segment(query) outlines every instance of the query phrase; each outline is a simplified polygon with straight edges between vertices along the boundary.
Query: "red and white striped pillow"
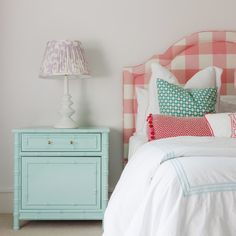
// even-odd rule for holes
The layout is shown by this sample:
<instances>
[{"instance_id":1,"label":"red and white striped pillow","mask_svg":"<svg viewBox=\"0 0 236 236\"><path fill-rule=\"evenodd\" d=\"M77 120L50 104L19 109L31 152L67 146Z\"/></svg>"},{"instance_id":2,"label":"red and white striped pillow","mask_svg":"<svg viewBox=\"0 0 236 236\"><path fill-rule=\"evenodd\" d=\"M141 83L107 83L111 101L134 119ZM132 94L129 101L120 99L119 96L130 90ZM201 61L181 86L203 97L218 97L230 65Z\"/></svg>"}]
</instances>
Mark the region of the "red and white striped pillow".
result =
<instances>
[{"instance_id":1,"label":"red and white striped pillow","mask_svg":"<svg viewBox=\"0 0 236 236\"><path fill-rule=\"evenodd\" d=\"M161 139L170 137L185 136L212 136L211 130L210 129L205 118L203 117L178 117L156 114L150 114L147 118L147 133L149 141L157 139Z\"/></svg>"}]
</instances>

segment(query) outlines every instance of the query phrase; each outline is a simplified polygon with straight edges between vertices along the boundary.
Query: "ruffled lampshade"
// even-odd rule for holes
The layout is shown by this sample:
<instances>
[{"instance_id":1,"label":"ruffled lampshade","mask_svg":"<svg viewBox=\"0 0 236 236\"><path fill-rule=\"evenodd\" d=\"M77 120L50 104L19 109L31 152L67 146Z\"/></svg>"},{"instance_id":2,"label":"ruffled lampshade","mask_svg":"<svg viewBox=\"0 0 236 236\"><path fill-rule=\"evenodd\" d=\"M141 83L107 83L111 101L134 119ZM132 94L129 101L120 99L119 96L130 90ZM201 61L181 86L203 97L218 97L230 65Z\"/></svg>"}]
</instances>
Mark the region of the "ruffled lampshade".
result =
<instances>
[{"instance_id":1,"label":"ruffled lampshade","mask_svg":"<svg viewBox=\"0 0 236 236\"><path fill-rule=\"evenodd\" d=\"M53 77L60 78L64 78L60 76L69 75L67 76L76 78L80 77L85 77L89 76L88 64L87 63L84 56L84 51L82 45L79 41L63 40L53 40L48 42L47 43L46 48L40 69L40 74L39 72L40 77L45 78Z\"/></svg>"}]
</instances>

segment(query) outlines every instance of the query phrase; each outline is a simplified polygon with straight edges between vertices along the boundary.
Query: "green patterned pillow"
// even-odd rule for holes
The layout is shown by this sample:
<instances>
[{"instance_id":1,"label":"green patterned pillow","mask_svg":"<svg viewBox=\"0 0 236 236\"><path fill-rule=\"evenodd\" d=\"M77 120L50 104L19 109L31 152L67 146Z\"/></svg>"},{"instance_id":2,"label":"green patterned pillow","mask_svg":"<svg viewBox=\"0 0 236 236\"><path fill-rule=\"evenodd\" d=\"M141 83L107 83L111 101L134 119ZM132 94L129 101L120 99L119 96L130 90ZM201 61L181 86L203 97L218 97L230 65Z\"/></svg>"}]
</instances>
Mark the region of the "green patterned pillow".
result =
<instances>
[{"instance_id":1,"label":"green patterned pillow","mask_svg":"<svg viewBox=\"0 0 236 236\"><path fill-rule=\"evenodd\" d=\"M191 89L185 89L177 85L171 84L166 81L161 79L157 79L157 84L160 112L162 114L182 117L191 116L200 117L207 113L215 113L215 109L217 98L217 88Z\"/></svg>"}]
</instances>

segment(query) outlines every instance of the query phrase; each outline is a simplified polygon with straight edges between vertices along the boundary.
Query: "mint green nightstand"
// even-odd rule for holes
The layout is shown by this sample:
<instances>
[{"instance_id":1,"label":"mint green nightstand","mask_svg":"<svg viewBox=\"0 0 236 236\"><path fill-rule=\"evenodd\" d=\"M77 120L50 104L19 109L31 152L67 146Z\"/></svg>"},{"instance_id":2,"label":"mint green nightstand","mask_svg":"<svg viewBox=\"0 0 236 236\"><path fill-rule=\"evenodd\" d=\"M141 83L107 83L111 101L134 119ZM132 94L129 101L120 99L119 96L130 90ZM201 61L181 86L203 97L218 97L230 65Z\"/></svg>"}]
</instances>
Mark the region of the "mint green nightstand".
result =
<instances>
[{"instance_id":1,"label":"mint green nightstand","mask_svg":"<svg viewBox=\"0 0 236 236\"><path fill-rule=\"evenodd\" d=\"M109 153L109 129L105 128L73 129L59 129L47 128L45 129L20 129L14 130L15 140L14 173L14 222L13 227L16 231L20 226L20 220L94 220L103 219L104 212L107 205L108 197L108 161Z\"/></svg>"}]
</instances>

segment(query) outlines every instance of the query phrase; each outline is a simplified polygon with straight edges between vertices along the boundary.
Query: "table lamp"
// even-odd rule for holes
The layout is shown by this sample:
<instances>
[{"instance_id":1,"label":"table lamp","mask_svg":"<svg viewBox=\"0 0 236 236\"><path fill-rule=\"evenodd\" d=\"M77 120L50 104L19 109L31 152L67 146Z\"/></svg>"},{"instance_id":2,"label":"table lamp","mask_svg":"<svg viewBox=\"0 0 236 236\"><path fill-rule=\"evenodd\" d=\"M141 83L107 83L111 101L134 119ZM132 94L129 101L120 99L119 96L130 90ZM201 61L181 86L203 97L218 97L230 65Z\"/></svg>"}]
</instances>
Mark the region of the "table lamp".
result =
<instances>
[{"instance_id":1,"label":"table lamp","mask_svg":"<svg viewBox=\"0 0 236 236\"><path fill-rule=\"evenodd\" d=\"M64 94L62 98L61 108L59 112L61 116L60 120L53 126L56 128L75 128L79 126L77 124L71 117L75 112L71 107L73 103L69 91L69 78L86 78L90 77L87 63L84 56L84 51L82 45L79 41L67 40L53 40L48 42L47 43L46 48L40 69L40 74L38 75L42 78L46 78L51 79L51 78L58 79L64 78Z\"/></svg>"}]
</instances>

